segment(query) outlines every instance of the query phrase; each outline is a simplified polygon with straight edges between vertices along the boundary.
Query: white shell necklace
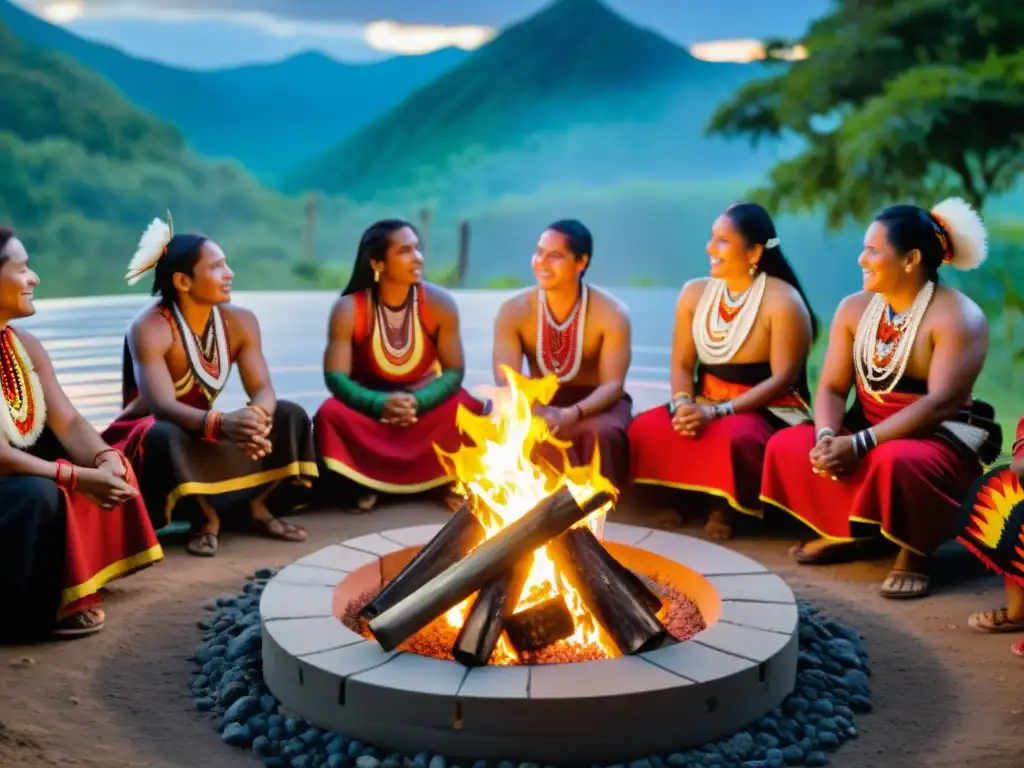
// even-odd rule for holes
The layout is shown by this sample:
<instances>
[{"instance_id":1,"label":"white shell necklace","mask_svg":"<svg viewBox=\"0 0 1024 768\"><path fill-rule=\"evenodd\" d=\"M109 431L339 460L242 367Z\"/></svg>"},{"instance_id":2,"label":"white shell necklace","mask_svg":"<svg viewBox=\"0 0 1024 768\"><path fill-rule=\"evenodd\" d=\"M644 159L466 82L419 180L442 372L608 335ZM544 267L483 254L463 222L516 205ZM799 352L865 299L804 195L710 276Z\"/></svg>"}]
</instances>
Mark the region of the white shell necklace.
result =
<instances>
[{"instance_id":1,"label":"white shell necklace","mask_svg":"<svg viewBox=\"0 0 1024 768\"><path fill-rule=\"evenodd\" d=\"M699 360L708 365L724 364L730 361L744 344L755 323L763 297L768 275L762 272L744 292L734 298L730 296L724 280L713 278L707 284L695 311L692 324L692 333Z\"/></svg>"},{"instance_id":2,"label":"white shell necklace","mask_svg":"<svg viewBox=\"0 0 1024 768\"><path fill-rule=\"evenodd\" d=\"M580 370L583 357L583 347L588 299L588 287L584 282L581 286L580 296L566 320L560 324L555 321L547 304L545 292L538 289L537 301L538 307L536 358L539 370L543 376L555 375L561 384L573 380Z\"/></svg>"},{"instance_id":3,"label":"white shell necklace","mask_svg":"<svg viewBox=\"0 0 1024 768\"><path fill-rule=\"evenodd\" d=\"M857 374L862 386L870 394L886 394L892 392L904 375L916 337L935 290L935 283L929 280L920 290L909 310L901 316L901 320L891 323L898 328L898 337L894 340L879 340L878 335L883 317L891 310L888 302L880 293L874 296L862 316L855 335L853 357ZM887 360L883 366L876 363L876 356Z\"/></svg>"},{"instance_id":4,"label":"white shell necklace","mask_svg":"<svg viewBox=\"0 0 1024 768\"><path fill-rule=\"evenodd\" d=\"M189 364L193 374L205 388L214 393L219 393L225 386L230 374L230 363L228 346L222 317L217 307L212 307L212 338L204 341L208 359L212 359L214 347L218 362L216 374L212 373L204 362L203 354L198 345L196 335L186 321L177 305L173 303L172 308Z\"/></svg>"}]
</instances>

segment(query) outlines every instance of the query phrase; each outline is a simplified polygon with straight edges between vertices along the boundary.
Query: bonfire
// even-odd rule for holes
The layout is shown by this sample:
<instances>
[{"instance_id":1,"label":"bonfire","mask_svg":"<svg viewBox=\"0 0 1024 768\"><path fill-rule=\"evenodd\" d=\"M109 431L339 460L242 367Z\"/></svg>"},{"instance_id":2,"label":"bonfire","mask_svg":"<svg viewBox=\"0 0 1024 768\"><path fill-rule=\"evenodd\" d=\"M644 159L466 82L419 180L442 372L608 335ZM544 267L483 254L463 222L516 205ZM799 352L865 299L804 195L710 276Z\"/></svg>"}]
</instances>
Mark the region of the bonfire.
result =
<instances>
[{"instance_id":1,"label":"bonfire","mask_svg":"<svg viewBox=\"0 0 1024 768\"><path fill-rule=\"evenodd\" d=\"M601 472L598 450L585 465L573 466L568 457L569 444L552 434L536 410L550 403L559 385L555 376L530 380L506 368L508 387L496 393L490 413L480 416L460 406L456 422L467 440L452 454L434 446L442 463L457 480L455 490L464 502L438 534L379 593L359 606L360 630L388 650L395 647L450 658L469 666L605 659L652 649L673 640L662 621L668 615L695 614L697 621L683 621L690 626L701 622L695 608L685 597L631 571L616 560L601 543L605 519L620 492Z\"/></svg>"}]
</instances>

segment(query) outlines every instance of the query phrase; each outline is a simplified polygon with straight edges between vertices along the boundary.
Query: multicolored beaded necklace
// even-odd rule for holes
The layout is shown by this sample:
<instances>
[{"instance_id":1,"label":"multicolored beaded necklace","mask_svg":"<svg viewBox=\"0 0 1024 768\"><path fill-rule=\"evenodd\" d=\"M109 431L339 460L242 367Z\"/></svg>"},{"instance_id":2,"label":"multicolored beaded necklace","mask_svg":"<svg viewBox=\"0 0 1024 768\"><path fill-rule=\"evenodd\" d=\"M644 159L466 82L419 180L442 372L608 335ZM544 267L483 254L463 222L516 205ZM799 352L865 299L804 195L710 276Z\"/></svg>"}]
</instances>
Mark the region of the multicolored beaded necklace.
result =
<instances>
[{"instance_id":1,"label":"multicolored beaded necklace","mask_svg":"<svg viewBox=\"0 0 1024 768\"><path fill-rule=\"evenodd\" d=\"M538 366L543 376L555 375L560 383L564 383L573 380L578 373L582 362L586 315L588 303L588 286L582 283L580 294L567 319L562 323L557 323L551 314L544 290L538 290L537 355Z\"/></svg>"},{"instance_id":2,"label":"multicolored beaded necklace","mask_svg":"<svg viewBox=\"0 0 1024 768\"><path fill-rule=\"evenodd\" d=\"M0 331L0 378L6 407L0 411L0 426L8 442L18 448L27 448L35 444L42 432L46 419L45 403L40 382L29 357L15 332L8 326Z\"/></svg>"},{"instance_id":3,"label":"multicolored beaded necklace","mask_svg":"<svg viewBox=\"0 0 1024 768\"><path fill-rule=\"evenodd\" d=\"M371 351L379 368L390 375L397 376L407 375L416 369L421 363L425 348L420 320L420 291L418 287L412 286L402 304L396 307L385 304L376 297L371 297L375 307L371 346Z\"/></svg>"},{"instance_id":4,"label":"multicolored beaded necklace","mask_svg":"<svg viewBox=\"0 0 1024 768\"><path fill-rule=\"evenodd\" d=\"M226 385L231 370L228 344L222 316L217 307L212 308L210 317L201 335L196 334L187 323L176 303L172 308L176 325L185 350L191 373L203 389L208 401L212 403Z\"/></svg>"}]
</instances>

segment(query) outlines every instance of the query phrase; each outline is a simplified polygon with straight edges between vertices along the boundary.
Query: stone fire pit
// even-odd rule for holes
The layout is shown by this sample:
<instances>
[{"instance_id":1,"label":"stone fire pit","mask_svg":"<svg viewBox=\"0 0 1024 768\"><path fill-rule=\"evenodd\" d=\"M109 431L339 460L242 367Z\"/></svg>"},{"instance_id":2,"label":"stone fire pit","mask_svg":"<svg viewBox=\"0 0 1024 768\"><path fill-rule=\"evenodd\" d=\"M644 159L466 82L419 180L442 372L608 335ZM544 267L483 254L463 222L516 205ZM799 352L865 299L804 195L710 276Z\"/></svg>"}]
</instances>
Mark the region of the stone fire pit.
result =
<instances>
[{"instance_id":1,"label":"stone fire pit","mask_svg":"<svg viewBox=\"0 0 1024 768\"><path fill-rule=\"evenodd\" d=\"M400 651L384 652L378 644L346 628L339 618L354 597L387 583L441 528L440 524L395 529L351 539L313 553L280 571L265 587L260 604L264 682L283 705L319 727L409 754L426 751L461 759L509 759L551 764L605 763L689 748L732 734L780 705L795 686L798 650L796 598L784 581L751 559L720 546L679 534L608 522L603 543L620 563L635 570L659 572L695 602L707 626L689 641L615 659L564 664L464 667L454 662Z\"/></svg>"}]
</instances>

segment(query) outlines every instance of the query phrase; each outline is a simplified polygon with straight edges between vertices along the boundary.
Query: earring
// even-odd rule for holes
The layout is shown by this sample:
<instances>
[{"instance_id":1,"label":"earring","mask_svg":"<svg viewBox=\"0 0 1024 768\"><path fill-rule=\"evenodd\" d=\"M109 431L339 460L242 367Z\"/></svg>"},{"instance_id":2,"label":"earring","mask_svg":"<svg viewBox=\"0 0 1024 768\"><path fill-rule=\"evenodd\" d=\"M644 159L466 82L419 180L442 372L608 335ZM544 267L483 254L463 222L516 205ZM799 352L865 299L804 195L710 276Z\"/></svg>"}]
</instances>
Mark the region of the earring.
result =
<instances>
[{"instance_id":1,"label":"earring","mask_svg":"<svg viewBox=\"0 0 1024 768\"><path fill-rule=\"evenodd\" d=\"M757 265L752 263L748 271L748 272L751 277L755 276L757 273Z\"/></svg>"},{"instance_id":2,"label":"earring","mask_svg":"<svg viewBox=\"0 0 1024 768\"><path fill-rule=\"evenodd\" d=\"M374 281L375 283L379 283L380 279L380 271L376 270L374 270Z\"/></svg>"}]
</instances>

